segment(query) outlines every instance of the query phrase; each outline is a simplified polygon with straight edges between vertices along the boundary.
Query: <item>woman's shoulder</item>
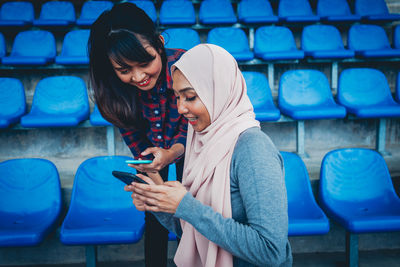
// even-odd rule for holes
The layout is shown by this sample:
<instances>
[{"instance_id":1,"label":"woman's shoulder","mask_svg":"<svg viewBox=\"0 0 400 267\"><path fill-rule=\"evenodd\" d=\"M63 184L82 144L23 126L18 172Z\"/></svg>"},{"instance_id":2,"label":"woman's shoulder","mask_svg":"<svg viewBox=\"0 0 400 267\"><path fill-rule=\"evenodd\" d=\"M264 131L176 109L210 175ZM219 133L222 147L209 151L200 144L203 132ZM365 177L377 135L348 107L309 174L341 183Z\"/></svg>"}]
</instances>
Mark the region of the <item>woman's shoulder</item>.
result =
<instances>
[{"instance_id":1,"label":"woman's shoulder","mask_svg":"<svg viewBox=\"0 0 400 267\"><path fill-rule=\"evenodd\" d=\"M187 51L183 49L167 48L165 48L166 58L167 56L167 62L172 63L171 65L180 59L180 57Z\"/></svg>"},{"instance_id":2,"label":"woman's shoulder","mask_svg":"<svg viewBox=\"0 0 400 267\"><path fill-rule=\"evenodd\" d=\"M262 131L259 127L253 127L248 129L241 133L239 137L235 146L233 157L236 158L249 157L247 158L254 157L258 158L261 154L264 157L279 157L279 152L272 141L267 134Z\"/></svg>"}]
</instances>

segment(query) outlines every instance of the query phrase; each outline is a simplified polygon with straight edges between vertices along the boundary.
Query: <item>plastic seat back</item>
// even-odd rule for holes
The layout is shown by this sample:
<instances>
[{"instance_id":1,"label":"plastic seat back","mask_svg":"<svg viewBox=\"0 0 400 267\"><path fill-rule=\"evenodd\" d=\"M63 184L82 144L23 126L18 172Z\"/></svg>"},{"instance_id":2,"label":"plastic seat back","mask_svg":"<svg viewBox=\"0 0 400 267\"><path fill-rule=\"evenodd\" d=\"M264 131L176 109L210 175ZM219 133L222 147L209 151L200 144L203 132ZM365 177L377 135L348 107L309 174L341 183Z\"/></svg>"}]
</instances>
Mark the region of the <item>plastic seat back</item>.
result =
<instances>
[{"instance_id":1,"label":"plastic seat back","mask_svg":"<svg viewBox=\"0 0 400 267\"><path fill-rule=\"evenodd\" d=\"M273 10L269 1L267 0L241 0L238 5L238 18L240 22L245 23L273 23L278 21L278 17L273 14Z\"/></svg>"},{"instance_id":2,"label":"plastic seat back","mask_svg":"<svg viewBox=\"0 0 400 267\"><path fill-rule=\"evenodd\" d=\"M396 85L396 92L395 94L396 100L399 104L400 102L400 71L397 76Z\"/></svg>"},{"instance_id":3,"label":"plastic seat back","mask_svg":"<svg viewBox=\"0 0 400 267\"><path fill-rule=\"evenodd\" d=\"M349 21L347 22L354 21L359 21L361 18L361 16L353 14L352 14L349 6L347 0L318 0L317 7L317 15L321 17L322 20L335 21Z\"/></svg>"},{"instance_id":4,"label":"plastic seat back","mask_svg":"<svg viewBox=\"0 0 400 267\"><path fill-rule=\"evenodd\" d=\"M197 45L200 44L200 39L199 35L196 30L189 28L169 28L171 29L166 29L162 34L165 40L165 47L168 48L178 48L188 50Z\"/></svg>"},{"instance_id":5,"label":"plastic seat back","mask_svg":"<svg viewBox=\"0 0 400 267\"><path fill-rule=\"evenodd\" d=\"M43 159L26 158L9 160L0 163L0 234L0 247L25 246L31 246L39 244L55 227L55 223L60 213L62 203L59 176L58 172L54 164L47 160Z\"/></svg>"},{"instance_id":6,"label":"plastic seat back","mask_svg":"<svg viewBox=\"0 0 400 267\"><path fill-rule=\"evenodd\" d=\"M23 31L18 33L14 40L14 41L11 53L8 57L4 57L2 60L3 64L10 65L44 65L49 63L53 61L56 55L56 45L54 36L51 32L43 30L29 30L27 31Z\"/></svg>"},{"instance_id":7,"label":"plastic seat back","mask_svg":"<svg viewBox=\"0 0 400 267\"><path fill-rule=\"evenodd\" d=\"M342 39L340 33L338 29L331 25L308 25L303 28L301 43L302 50L305 51L306 55L309 55L315 58L324 58L328 57L333 58L337 58L354 57L354 51L345 50Z\"/></svg>"},{"instance_id":8,"label":"plastic seat back","mask_svg":"<svg viewBox=\"0 0 400 267\"><path fill-rule=\"evenodd\" d=\"M85 1L82 6L80 16L75 23L80 26L88 26L92 24L101 14L103 12L112 8L113 4L111 1L96 1L90 0L92 1Z\"/></svg>"},{"instance_id":9,"label":"plastic seat back","mask_svg":"<svg viewBox=\"0 0 400 267\"><path fill-rule=\"evenodd\" d=\"M87 91L85 83L81 78L72 76L56 76L54 77L47 77L39 81L37 85L32 103L32 107L28 115L21 118L21 125L25 127L38 127L61 126L75 126L80 122L88 118L89 116L89 107Z\"/></svg>"},{"instance_id":10,"label":"plastic seat back","mask_svg":"<svg viewBox=\"0 0 400 267\"><path fill-rule=\"evenodd\" d=\"M220 46L227 50L236 60L240 61L244 61L253 59L254 57L253 53L250 51L248 38L243 30L238 28L226 27L221 27L219 28L214 28L209 31L207 39L207 42L213 44Z\"/></svg>"},{"instance_id":11,"label":"plastic seat back","mask_svg":"<svg viewBox=\"0 0 400 267\"><path fill-rule=\"evenodd\" d=\"M390 89L385 75L379 70L368 68L352 68L345 70L340 74L338 88L338 102L353 113L357 113L357 110L364 107L391 106L395 103L391 95Z\"/></svg>"},{"instance_id":12,"label":"plastic seat back","mask_svg":"<svg viewBox=\"0 0 400 267\"><path fill-rule=\"evenodd\" d=\"M321 165L320 180L320 187L319 194L321 202L327 207L343 209L349 208L354 205L364 202L377 203L386 202L391 199L398 198L394 190L389 172L385 161L381 155L375 151L369 149L357 148L342 149L334 150L325 155Z\"/></svg>"},{"instance_id":13,"label":"plastic seat back","mask_svg":"<svg viewBox=\"0 0 400 267\"><path fill-rule=\"evenodd\" d=\"M273 103L273 99L271 94L271 90L267 78L263 74L259 72L243 71L242 73L244 78L246 82L247 89L247 93L254 108L254 111L256 115L256 119L260 121L272 121L280 119L280 112Z\"/></svg>"},{"instance_id":14,"label":"plastic seat back","mask_svg":"<svg viewBox=\"0 0 400 267\"><path fill-rule=\"evenodd\" d=\"M279 88L278 103L281 111L284 113L297 119L337 118L344 117L346 113L344 108L339 106L334 101L327 77L322 72L315 70L293 70L285 72L281 77Z\"/></svg>"},{"instance_id":15,"label":"plastic seat back","mask_svg":"<svg viewBox=\"0 0 400 267\"><path fill-rule=\"evenodd\" d=\"M393 44L396 49L400 49L400 25L397 25L394 30L393 35Z\"/></svg>"},{"instance_id":16,"label":"plastic seat back","mask_svg":"<svg viewBox=\"0 0 400 267\"><path fill-rule=\"evenodd\" d=\"M5 41L4 36L1 32L0 34L0 61L1 63L1 58L5 56L6 56L6 45Z\"/></svg>"},{"instance_id":17,"label":"plastic seat back","mask_svg":"<svg viewBox=\"0 0 400 267\"><path fill-rule=\"evenodd\" d=\"M160 10L160 14L159 19L161 24L165 25L169 24L170 25L191 25L196 23L196 16L193 4L191 1L185 0L163 1Z\"/></svg>"},{"instance_id":18,"label":"plastic seat back","mask_svg":"<svg viewBox=\"0 0 400 267\"><path fill-rule=\"evenodd\" d=\"M287 192L288 202L289 228L288 234L291 236L300 235L323 234L327 233L329 230L329 222L326 216L316 202L311 187L310 179L305 165L301 158L297 154L289 152L281 152L280 153L283 159L285 168L285 183Z\"/></svg>"},{"instance_id":19,"label":"plastic seat back","mask_svg":"<svg viewBox=\"0 0 400 267\"><path fill-rule=\"evenodd\" d=\"M293 35L289 28L281 26L264 26L257 29L255 34L254 47L254 52L257 57L267 60L276 59L298 59L304 57L304 52L297 49L295 40Z\"/></svg>"},{"instance_id":20,"label":"plastic seat back","mask_svg":"<svg viewBox=\"0 0 400 267\"><path fill-rule=\"evenodd\" d=\"M39 18L33 22L34 25L41 26L67 26L75 23L76 18L75 14L75 10L72 2L66 1L51 1L49 2L43 3Z\"/></svg>"},{"instance_id":21,"label":"plastic seat back","mask_svg":"<svg viewBox=\"0 0 400 267\"><path fill-rule=\"evenodd\" d=\"M95 126L111 126L112 124L106 120L104 119L99 110L97 106L98 105L95 105L93 111L90 115L90 123Z\"/></svg>"},{"instance_id":22,"label":"plastic seat back","mask_svg":"<svg viewBox=\"0 0 400 267\"><path fill-rule=\"evenodd\" d=\"M20 1L22 2L16 1L7 2L2 5L0 11L0 26L23 26L32 24L34 17L34 11L33 4L30 2Z\"/></svg>"},{"instance_id":23,"label":"plastic seat back","mask_svg":"<svg viewBox=\"0 0 400 267\"><path fill-rule=\"evenodd\" d=\"M280 0L278 8L278 15L280 19L290 22L314 22L319 21L319 17L314 15L308 0Z\"/></svg>"},{"instance_id":24,"label":"plastic seat back","mask_svg":"<svg viewBox=\"0 0 400 267\"><path fill-rule=\"evenodd\" d=\"M387 6L385 0L355 0L355 13L361 16L361 17L370 21L385 21L400 20L400 14L390 14Z\"/></svg>"},{"instance_id":25,"label":"plastic seat back","mask_svg":"<svg viewBox=\"0 0 400 267\"><path fill-rule=\"evenodd\" d=\"M390 43L385 31L381 26L375 25L355 25L350 28L348 35L348 45L350 49L355 50L356 54L362 57L370 58L371 57L400 57L400 49L395 49L391 48Z\"/></svg>"},{"instance_id":26,"label":"plastic seat back","mask_svg":"<svg viewBox=\"0 0 400 267\"><path fill-rule=\"evenodd\" d=\"M23 85L21 81L17 79L13 78L8 78L2 77L0 80L0 128L6 128L10 126L10 124L17 123L22 115L24 115L26 110L26 106L25 93Z\"/></svg>"},{"instance_id":27,"label":"plastic seat back","mask_svg":"<svg viewBox=\"0 0 400 267\"><path fill-rule=\"evenodd\" d=\"M230 1L228 0L205 0L201 2L199 13L199 17L200 23L205 24L232 24L237 22L237 19Z\"/></svg>"},{"instance_id":28,"label":"plastic seat back","mask_svg":"<svg viewBox=\"0 0 400 267\"><path fill-rule=\"evenodd\" d=\"M157 21L157 13L153 2L148 0L132 0L128 2L134 3L138 7L145 11L145 12L151 19L154 23Z\"/></svg>"},{"instance_id":29,"label":"plastic seat back","mask_svg":"<svg viewBox=\"0 0 400 267\"><path fill-rule=\"evenodd\" d=\"M62 50L59 56L56 57L55 62L58 64L70 65L71 64L89 64L89 59L87 49L87 45L90 33L90 30L84 29L80 29L78 30L73 30L67 33L64 38L63 43Z\"/></svg>"},{"instance_id":30,"label":"plastic seat back","mask_svg":"<svg viewBox=\"0 0 400 267\"><path fill-rule=\"evenodd\" d=\"M350 49L357 51L369 50L373 50L390 49L390 43L385 31L383 28L377 25L353 25L350 29L348 35L348 44Z\"/></svg>"},{"instance_id":31,"label":"plastic seat back","mask_svg":"<svg viewBox=\"0 0 400 267\"><path fill-rule=\"evenodd\" d=\"M125 184L112 175L112 171L115 170L134 173L134 170L124 162L131 157L119 156L103 156L88 159L81 163L75 175L74 183L68 213L63 222L60 233L61 241L65 244L100 244L123 243L134 243L141 239L144 229L144 212L138 211L132 203L131 193L124 191Z\"/></svg>"}]
</instances>

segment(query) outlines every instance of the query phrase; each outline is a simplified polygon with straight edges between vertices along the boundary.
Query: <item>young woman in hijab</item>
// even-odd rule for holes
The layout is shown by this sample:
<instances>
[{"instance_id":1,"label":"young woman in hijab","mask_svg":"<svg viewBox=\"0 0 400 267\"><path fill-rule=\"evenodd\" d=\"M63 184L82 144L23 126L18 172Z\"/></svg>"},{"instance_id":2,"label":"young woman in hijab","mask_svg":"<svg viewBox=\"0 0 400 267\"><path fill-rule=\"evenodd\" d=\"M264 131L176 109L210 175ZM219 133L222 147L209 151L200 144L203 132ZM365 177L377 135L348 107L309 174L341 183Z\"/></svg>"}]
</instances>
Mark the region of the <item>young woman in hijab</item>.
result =
<instances>
[{"instance_id":1,"label":"young woman in hijab","mask_svg":"<svg viewBox=\"0 0 400 267\"><path fill-rule=\"evenodd\" d=\"M158 175L151 174L151 178L139 175L150 184L133 183L124 189L132 192L133 202L138 210L152 211L163 225L182 238L174 259L177 266L221 266L292 266L291 248L287 237L288 227L287 200L284 179L282 158L269 137L261 131L250 101L246 93L246 84L235 60L227 51L220 47L208 44L201 44L186 52L172 67L173 87L178 103L178 111L187 118L190 124L188 131L182 184L176 181L164 183Z\"/></svg>"}]
</instances>

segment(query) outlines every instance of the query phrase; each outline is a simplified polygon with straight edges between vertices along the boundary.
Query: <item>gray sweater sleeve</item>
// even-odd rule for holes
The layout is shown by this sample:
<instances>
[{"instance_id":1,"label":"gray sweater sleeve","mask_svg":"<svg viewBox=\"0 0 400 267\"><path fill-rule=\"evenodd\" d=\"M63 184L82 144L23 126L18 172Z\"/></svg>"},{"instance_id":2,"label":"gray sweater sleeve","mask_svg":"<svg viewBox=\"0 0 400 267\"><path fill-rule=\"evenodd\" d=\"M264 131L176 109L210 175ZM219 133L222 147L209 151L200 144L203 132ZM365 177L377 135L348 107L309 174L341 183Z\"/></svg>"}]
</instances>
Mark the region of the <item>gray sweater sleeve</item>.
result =
<instances>
[{"instance_id":1,"label":"gray sweater sleeve","mask_svg":"<svg viewBox=\"0 0 400 267\"><path fill-rule=\"evenodd\" d=\"M287 255L288 241L287 235L288 223L286 189L284 184L283 167L282 159L279 153L268 137L257 128L252 128L241 134L235 147L231 165L231 183L237 184L239 191L239 196L242 200L245 211L246 222L242 223L230 218L224 218L221 214L214 211L211 207L204 205L189 193L184 196L174 216L182 219L193 225L197 230L208 239L239 258L254 265L271 266L279 266L291 260L291 255Z\"/></svg>"}]
</instances>

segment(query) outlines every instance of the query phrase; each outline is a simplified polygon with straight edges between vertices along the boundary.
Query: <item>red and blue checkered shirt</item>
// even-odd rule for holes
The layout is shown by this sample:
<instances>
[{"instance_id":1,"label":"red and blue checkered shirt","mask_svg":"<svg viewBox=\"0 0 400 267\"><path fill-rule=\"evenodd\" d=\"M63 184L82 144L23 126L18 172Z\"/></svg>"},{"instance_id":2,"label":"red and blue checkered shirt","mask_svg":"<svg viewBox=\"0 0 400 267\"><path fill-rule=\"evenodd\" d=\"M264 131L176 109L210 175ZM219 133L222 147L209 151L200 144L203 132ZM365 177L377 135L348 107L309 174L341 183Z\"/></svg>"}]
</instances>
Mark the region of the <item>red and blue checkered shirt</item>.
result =
<instances>
[{"instance_id":1,"label":"red and blue checkered shirt","mask_svg":"<svg viewBox=\"0 0 400 267\"><path fill-rule=\"evenodd\" d=\"M174 144L180 143L185 146L186 142L187 128L187 119L178 113L177 106L177 101L172 89L172 79L170 71L171 66L178 60L185 51L180 49L166 49L167 67L165 71L165 81L155 86L152 90L148 91L138 90L138 94L140 106L139 108L142 114L144 119L148 121L149 127L144 134L141 130L119 129L124 140L135 158L152 158L152 154L146 157L139 156L147 147L160 147L168 150Z\"/></svg>"}]
</instances>

